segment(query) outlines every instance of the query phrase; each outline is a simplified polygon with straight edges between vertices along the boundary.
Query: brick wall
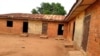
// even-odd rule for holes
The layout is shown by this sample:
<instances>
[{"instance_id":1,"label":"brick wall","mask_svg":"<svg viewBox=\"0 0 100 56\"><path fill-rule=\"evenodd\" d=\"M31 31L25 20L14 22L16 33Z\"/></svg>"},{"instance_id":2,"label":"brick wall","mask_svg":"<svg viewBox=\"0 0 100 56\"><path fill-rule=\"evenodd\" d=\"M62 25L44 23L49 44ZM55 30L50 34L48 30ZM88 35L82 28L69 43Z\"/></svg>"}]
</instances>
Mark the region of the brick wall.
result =
<instances>
[{"instance_id":1,"label":"brick wall","mask_svg":"<svg viewBox=\"0 0 100 56\"><path fill-rule=\"evenodd\" d=\"M87 49L88 56L100 56L100 0L99 0L96 2L86 10L86 12L87 16L89 13L91 16L90 29L89 31L90 31L89 34L88 48Z\"/></svg>"},{"instance_id":2,"label":"brick wall","mask_svg":"<svg viewBox=\"0 0 100 56\"><path fill-rule=\"evenodd\" d=\"M90 19L89 38L88 38L88 46L87 46L87 50L86 53L87 53L87 56L100 56L100 0L99 0L93 4L90 7L85 10L85 15L91 15L91 20ZM76 27L77 27L77 31L75 33L76 36L74 36L74 38L77 38L78 36L79 40L77 39L76 40L78 43L80 43L79 45L81 45L80 38L82 38L82 31L83 30L81 26L82 26L82 21L79 21L79 19L82 19L82 17L84 18L84 16L81 16L81 14L78 15L79 16L79 19L76 19L76 21L77 23L76 24L78 25ZM67 29L68 32L67 32L68 34L67 34L67 37L68 39L72 39L72 28L74 28L72 27L75 18L74 19L68 22ZM77 21L79 21L79 23ZM79 29L81 29L79 30ZM79 15L80 15L80 16ZM77 17L77 16L76 16ZM81 24L81 25L80 25ZM81 28L80 28L81 27ZM81 31L80 31L81 30ZM78 33L77 33L78 32Z\"/></svg>"},{"instance_id":3,"label":"brick wall","mask_svg":"<svg viewBox=\"0 0 100 56\"><path fill-rule=\"evenodd\" d=\"M9 19L0 19L0 33L5 34L19 34L23 33L23 22L26 20L12 20L13 22L13 27L7 27L7 20ZM60 24L64 24L64 31L62 37L66 37L67 33L67 28L66 24L58 22L47 22L48 24L47 35L50 37L58 37L58 25ZM40 21L27 21L29 22L28 27L28 33L39 34L41 34L42 30L42 22ZM39 24L38 26L36 25ZM35 25L35 26L34 27L34 25Z\"/></svg>"},{"instance_id":4,"label":"brick wall","mask_svg":"<svg viewBox=\"0 0 100 56\"><path fill-rule=\"evenodd\" d=\"M63 34L64 38L68 39L67 38L68 32L67 27L68 29L67 23L64 23L64 36Z\"/></svg>"},{"instance_id":5,"label":"brick wall","mask_svg":"<svg viewBox=\"0 0 100 56\"><path fill-rule=\"evenodd\" d=\"M72 20L68 22L67 25L67 40L68 40L72 41L73 35L73 28L75 20Z\"/></svg>"},{"instance_id":6,"label":"brick wall","mask_svg":"<svg viewBox=\"0 0 100 56\"><path fill-rule=\"evenodd\" d=\"M54 22L48 22L48 28L47 32L49 37L56 37L57 35L58 27L58 23Z\"/></svg>"},{"instance_id":7,"label":"brick wall","mask_svg":"<svg viewBox=\"0 0 100 56\"><path fill-rule=\"evenodd\" d=\"M13 31L11 32L15 34L19 34L23 33L23 20L13 20L13 29L10 29Z\"/></svg>"},{"instance_id":8,"label":"brick wall","mask_svg":"<svg viewBox=\"0 0 100 56\"><path fill-rule=\"evenodd\" d=\"M65 37L67 34L66 28L66 24L57 22L48 22L48 28L47 32L49 37L58 37L58 25L60 24L64 24L64 31L62 37Z\"/></svg>"},{"instance_id":9,"label":"brick wall","mask_svg":"<svg viewBox=\"0 0 100 56\"><path fill-rule=\"evenodd\" d=\"M70 21L68 24L68 26L67 31L68 29L67 37L68 41L70 39L71 40L72 38L71 35L72 37L71 33L72 35L71 30L72 29L71 26L73 22L74 21Z\"/></svg>"},{"instance_id":10,"label":"brick wall","mask_svg":"<svg viewBox=\"0 0 100 56\"><path fill-rule=\"evenodd\" d=\"M0 33L3 34L18 34L22 33L22 21L20 20L12 20L13 22L13 27L7 27L7 19L0 19Z\"/></svg>"}]
</instances>

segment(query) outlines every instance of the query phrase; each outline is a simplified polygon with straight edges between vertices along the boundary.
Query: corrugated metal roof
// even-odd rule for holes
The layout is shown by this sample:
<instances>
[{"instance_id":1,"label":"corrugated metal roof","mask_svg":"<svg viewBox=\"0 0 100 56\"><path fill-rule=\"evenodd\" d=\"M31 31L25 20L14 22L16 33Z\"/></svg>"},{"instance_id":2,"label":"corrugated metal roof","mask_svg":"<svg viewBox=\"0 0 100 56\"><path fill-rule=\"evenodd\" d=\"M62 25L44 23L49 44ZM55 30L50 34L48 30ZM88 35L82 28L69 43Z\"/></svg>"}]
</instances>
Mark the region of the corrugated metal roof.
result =
<instances>
[{"instance_id":1,"label":"corrugated metal roof","mask_svg":"<svg viewBox=\"0 0 100 56\"><path fill-rule=\"evenodd\" d=\"M40 14L33 14L21 13L12 13L8 14L2 14L1 13L0 18L6 18L17 19L21 19L34 20L42 20L55 21L63 21L65 17L66 16L60 15L52 15Z\"/></svg>"}]
</instances>

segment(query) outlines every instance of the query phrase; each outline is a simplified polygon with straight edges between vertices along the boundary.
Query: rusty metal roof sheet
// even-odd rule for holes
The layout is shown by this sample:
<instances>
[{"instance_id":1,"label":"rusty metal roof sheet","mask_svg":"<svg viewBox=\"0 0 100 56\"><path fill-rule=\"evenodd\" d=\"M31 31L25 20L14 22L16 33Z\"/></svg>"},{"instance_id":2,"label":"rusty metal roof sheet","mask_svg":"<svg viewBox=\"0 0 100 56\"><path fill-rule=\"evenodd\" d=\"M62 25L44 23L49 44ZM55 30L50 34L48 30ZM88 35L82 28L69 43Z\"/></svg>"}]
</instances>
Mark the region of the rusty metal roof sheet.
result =
<instances>
[{"instance_id":1,"label":"rusty metal roof sheet","mask_svg":"<svg viewBox=\"0 0 100 56\"><path fill-rule=\"evenodd\" d=\"M9 18L14 19L21 19L34 20L42 20L55 21L63 21L65 17L66 16L60 15L53 15L41 14L33 14L21 13L12 13L8 14L2 14L1 13L0 18L7 18L11 19Z\"/></svg>"}]
</instances>

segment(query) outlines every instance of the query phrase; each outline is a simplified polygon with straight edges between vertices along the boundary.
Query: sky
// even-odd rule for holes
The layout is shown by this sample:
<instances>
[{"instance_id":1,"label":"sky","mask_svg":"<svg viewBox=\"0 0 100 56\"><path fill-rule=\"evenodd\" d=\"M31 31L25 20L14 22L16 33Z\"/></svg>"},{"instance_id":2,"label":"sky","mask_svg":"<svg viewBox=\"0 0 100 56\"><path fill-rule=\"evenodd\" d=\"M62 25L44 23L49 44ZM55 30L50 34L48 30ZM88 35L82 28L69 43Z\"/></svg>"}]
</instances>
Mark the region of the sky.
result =
<instances>
[{"instance_id":1,"label":"sky","mask_svg":"<svg viewBox=\"0 0 100 56\"><path fill-rule=\"evenodd\" d=\"M53 2L58 3L56 2L61 3L62 7L63 5L64 7L67 12L67 14L75 2L77 0L0 0L0 14L13 13L31 13L32 9L38 7L40 7L40 4L43 2L47 2L52 3Z\"/></svg>"}]
</instances>

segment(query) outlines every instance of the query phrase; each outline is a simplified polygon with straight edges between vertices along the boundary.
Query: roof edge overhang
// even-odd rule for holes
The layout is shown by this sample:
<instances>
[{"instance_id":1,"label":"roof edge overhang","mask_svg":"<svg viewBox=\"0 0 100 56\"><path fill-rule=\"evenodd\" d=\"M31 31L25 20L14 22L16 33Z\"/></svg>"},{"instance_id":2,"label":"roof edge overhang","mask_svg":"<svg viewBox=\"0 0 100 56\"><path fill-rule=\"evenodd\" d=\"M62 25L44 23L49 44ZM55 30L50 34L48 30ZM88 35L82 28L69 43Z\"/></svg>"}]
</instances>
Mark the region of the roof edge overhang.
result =
<instances>
[{"instance_id":1,"label":"roof edge overhang","mask_svg":"<svg viewBox=\"0 0 100 56\"><path fill-rule=\"evenodd\" d=\"M72 7L68 14L65 18L64 20L67 22L74 18L76 17L74 16L76 16L81 12L83 11L96 1L96 0L88 0L90 1L86 0L76 0L76 2ZM91 3L86 3L86 4L83 2L88 2L86 1L90 2L91 1ZM81 10L78 9L81 8Z\"/></svg>"},{"instance_id":2,"label":"roof edge overhang","mask_svg":"<svg viewBox=\"0 0 100 56\"><path fill-rule=\"evenodd\" d=\"M65 18L64 20L66 20L64 21L68 20L69 16L71 15L74 10L74 8L75 10L77 6L82 3L83 0L76 0L76 1L72 7L68 14Z\"/></svg>"}]
</instances>

